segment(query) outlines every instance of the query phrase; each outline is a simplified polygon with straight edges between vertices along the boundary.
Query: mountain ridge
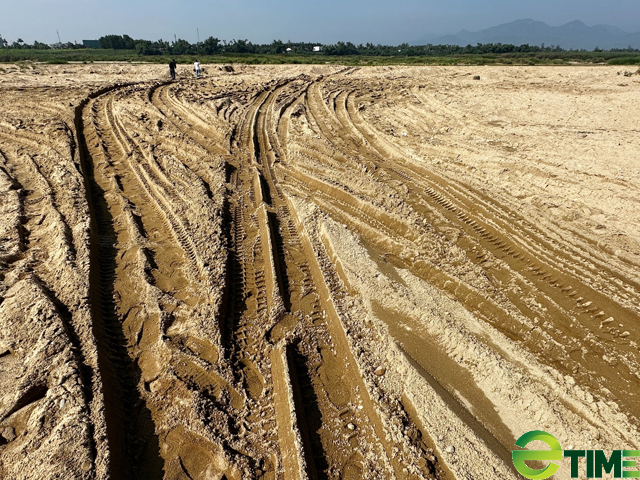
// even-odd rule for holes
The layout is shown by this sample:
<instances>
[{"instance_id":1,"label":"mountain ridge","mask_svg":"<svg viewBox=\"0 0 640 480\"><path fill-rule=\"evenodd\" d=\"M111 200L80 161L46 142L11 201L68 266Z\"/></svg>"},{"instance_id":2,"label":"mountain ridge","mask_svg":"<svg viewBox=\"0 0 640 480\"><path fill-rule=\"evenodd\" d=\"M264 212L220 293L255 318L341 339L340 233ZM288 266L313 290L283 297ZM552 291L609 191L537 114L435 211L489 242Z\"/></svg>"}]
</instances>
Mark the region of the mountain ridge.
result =
<instances>
[{"instance_id":1,"label":"mountain ridge","mask_svg":"<svg viewBox=\"0 0 640 480\"><path fill-rule=\"evenodd\" d=\"M640 48L640 32L629 33L615 26L599 24L590 27L577 19L557 27L550 26L543 22L530 19L520 19L511 22L498 25L476 32L471 32L464 29L455 34L434 37L424 36L412 43L415 45L436 44L444 44L465 46L469 45L495 43L521 45L525 44L534 45L556 45L566 49L581 49L592 50L597 47L602 49L623 48Z\"/></svg>"}]
</instances>

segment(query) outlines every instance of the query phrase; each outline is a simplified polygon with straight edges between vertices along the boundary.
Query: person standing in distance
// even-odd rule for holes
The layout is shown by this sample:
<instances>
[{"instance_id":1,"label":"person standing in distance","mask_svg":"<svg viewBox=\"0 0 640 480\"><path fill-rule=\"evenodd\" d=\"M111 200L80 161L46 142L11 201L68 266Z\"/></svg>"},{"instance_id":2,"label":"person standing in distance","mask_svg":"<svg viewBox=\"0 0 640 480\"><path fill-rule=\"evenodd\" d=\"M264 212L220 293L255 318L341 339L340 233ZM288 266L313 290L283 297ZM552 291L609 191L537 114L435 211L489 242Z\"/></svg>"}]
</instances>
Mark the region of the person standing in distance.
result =
<instances>
[{"instance_id":1,"label":"person standing in distance","mask_svg":"<svg viewBox=\"0 0 640 480\"><path fill-rule=\"evenodd\" d=\"M171 80L175 80L176 74L176 68L177 66L174 58L169 63L169 65Z\"/></svg>"},{"instance_id":2,"label":"person standing in distance","mask_svg":"<svg viewBox=\"0 0 640 480\"><path fill-rule=\"evenodd\" d=\"M200 64L200 62L196 59L194 63L194 69L196 76L197 77L199 78L201 73Z\"/></svg>"}]
</instances>

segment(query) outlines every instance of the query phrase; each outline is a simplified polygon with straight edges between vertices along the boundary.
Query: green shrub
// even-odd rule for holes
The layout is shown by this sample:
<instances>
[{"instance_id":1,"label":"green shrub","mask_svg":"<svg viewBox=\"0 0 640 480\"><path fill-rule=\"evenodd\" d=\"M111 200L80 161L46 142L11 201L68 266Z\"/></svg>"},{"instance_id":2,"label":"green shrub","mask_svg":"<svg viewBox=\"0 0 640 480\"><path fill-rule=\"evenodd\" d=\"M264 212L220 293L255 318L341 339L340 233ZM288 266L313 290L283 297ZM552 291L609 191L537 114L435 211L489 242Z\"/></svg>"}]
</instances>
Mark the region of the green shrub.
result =
<instances>
[{"instance_id":1,"label":"green shrub","mask_svg":"<svg viewBox=\"0 0 640 480\"><path fill-rule=\"evenodd\" d=\"M640 62L640 57L636 56L634 57L624 57L614 58L608 61L609 66L610 65L632 65L639 64Z\"/></svg>"}]
</instances>

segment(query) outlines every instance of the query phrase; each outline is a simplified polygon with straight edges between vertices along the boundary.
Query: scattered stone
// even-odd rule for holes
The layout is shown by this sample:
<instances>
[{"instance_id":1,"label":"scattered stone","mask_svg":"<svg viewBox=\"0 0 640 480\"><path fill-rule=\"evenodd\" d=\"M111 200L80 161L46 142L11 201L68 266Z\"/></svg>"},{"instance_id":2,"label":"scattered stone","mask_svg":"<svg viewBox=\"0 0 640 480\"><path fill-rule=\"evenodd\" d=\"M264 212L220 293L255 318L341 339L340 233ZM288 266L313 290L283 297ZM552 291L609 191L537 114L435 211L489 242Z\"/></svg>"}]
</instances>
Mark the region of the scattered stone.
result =
<instances>
[{"instance_id":1,"label":"scattered stone","mask_svg":"<svg viewBox=\"0 0 640 480\"><path fill-rule=\"evenodd\" d=\"M445 448L445 452L450 454L455 453L455 447L453 446L448 446Z\"/></svg>"},{"instance_id":2,"label":"scattered stone","mask_svg":"<svg viewBox=\"0 0 640 480\"><path fill-rule=\"evenodd\" d=\"M11 427L6 427L2 432L2 437L8 442L9 442L13 441L16 437L14 429Z\"/></svg>"},{"instance_id":3,"label":"scattered stone","mask_svg":"<svg viewBox=\"0 0 640 480\"><path fill-rule=\"evenodd\" d=\"M347 426L348 429L353 431L354 429L355 431L356 427L353 423L349 423Z\"/></svg>"},{"instance_id":4,"label":"scattered stone","mask_svg":"<svg viewBox=\"0 0 640 480\"><path fill-rule=\"evenodd\" d=\"M384 367L380 366L378 366L375 370L375 374L378 376L382 376L386 373L386 369Z\"/></svg>"},{"instance_id":5,"label":"scattered stone","mask_svg":"<svg viewBox=\"0 0 640 480\"><path fill-rule=\"evenodd\" d=\"M478 75L474 75L476 76L473 76L473 80L479 80L482 78Z\"/></svg>"},{"instance_id":6,"label":"scattered stone","mask_svg":"<svg viewBox=\"0 0 640 480\"><path fill-rule=\"evenodd\" d=\"M614 318L613 317L609 317L601 322L601 326L603 326L613 322L614 320Z\"/></svg>"}]
</instances>

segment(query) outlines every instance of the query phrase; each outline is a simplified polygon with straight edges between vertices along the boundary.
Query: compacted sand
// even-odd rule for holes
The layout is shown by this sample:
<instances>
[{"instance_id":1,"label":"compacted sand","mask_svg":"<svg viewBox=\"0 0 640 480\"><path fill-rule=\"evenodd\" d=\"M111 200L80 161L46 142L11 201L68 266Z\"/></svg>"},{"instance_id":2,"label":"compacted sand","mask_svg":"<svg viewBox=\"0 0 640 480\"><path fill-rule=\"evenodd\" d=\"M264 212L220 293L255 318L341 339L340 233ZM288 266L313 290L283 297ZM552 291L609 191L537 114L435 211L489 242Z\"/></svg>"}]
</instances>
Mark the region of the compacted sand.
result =
<instances>
[{"instance_id":1,"label":"compacted sand","mask_svg":"<svg viewBox=\"0 0 640 480\"><path fill-rule=\"evenodd\" d=\"M384 479L388 478L489 479L519 478L510 461L514 441L526 431L542 429L556 436L564 448L610 449L639 448L640 232L640 76L620 76L621 67L381 67L377 68L208 66L204 79L191 79L187 68L170 84L166 66L105 65L3 66L0 72L0 477L10 479ZM570 476L565 464L556 478Z\"/></svg>"}]
</instances>

